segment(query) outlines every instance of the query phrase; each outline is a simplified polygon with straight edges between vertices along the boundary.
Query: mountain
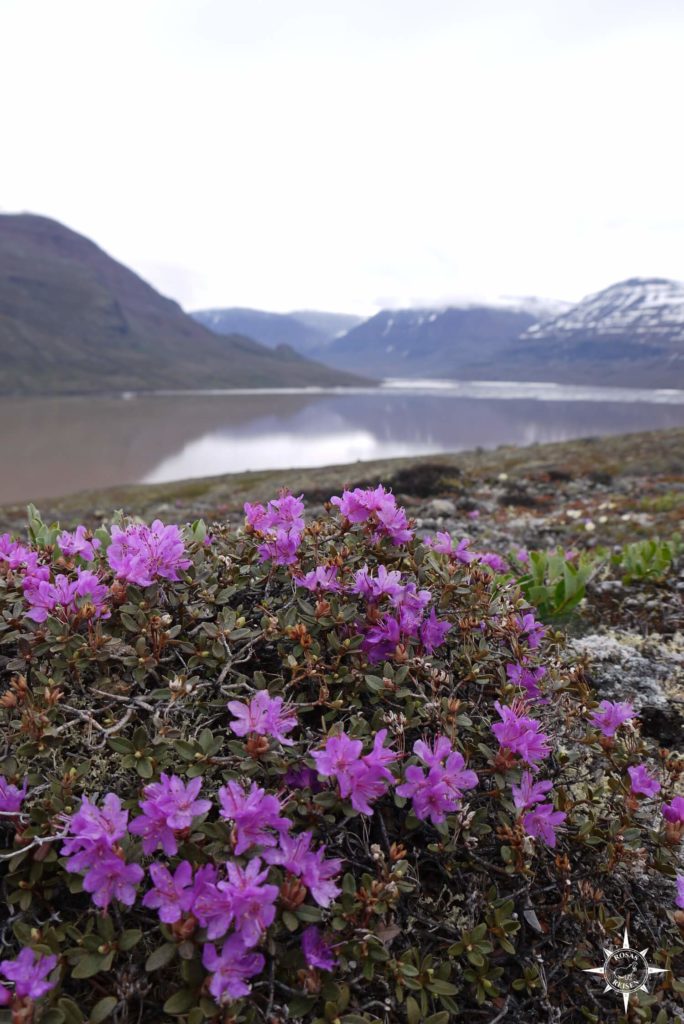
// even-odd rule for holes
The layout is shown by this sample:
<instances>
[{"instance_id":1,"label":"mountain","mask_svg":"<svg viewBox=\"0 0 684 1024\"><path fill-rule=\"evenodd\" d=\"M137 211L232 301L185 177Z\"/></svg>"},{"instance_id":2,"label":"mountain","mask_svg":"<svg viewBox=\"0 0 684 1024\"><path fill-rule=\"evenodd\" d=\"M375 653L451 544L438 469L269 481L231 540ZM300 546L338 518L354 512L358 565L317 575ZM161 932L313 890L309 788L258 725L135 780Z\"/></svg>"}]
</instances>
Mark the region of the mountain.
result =
<instances>
[{"instance_id":1,"label":"mountain","mask_svg":"<svg viewBox=\"0 0 684 1024\"><path fill-rule=\"evenodd\" d=\"M587 297L564 313L531 326L502 353L495 372L503 379L551 380L569 383L684 388L684 283L656 277L627 279ZM486 369L484 358L480 365L468 368L475 376Z\"/></svg>"},{"instance_id":2,"label":"mountain","mask_svg":"<svg viewBox=\"0 0 684 1024\"><path fill-rule=\"evenodd\" d=\"M241 334L251 337L265 345L274 348L282 344L287 344L300 353L320 355L334 338L348 331L363 319L357 316L315 311L301 311L290 313L275 313L240 307L202 310L190 314L194 319L217 334Z\"/></svg>"},{"instance_id":3,"label":"mountain","mask_svg":"<svg viewBox=\"0 0 684 1024\"><path fill-rule=\"evenodd\" d=\"M163 297L131 271L108 256L91 241L55 221L30 214L0 215L0 394L70 393L183 388L360 384L361 378L306 360L286 344L274 350L241 336L219 337L185 314L177 303Z\"/></svg>"},{"instance_id":4,"label":"mountain","mask_svg":"<svg viewBox=\"0 0 684 1024\"><path fill-rule=\"evenodd\" d=\"M513 309L474 305L436 309L383 310L328 345L318 356L332 366L347 369L362 365L366 372L379 377L461 377L464 365L481 359L493 362L501 351L535 323L537 318L531 313Z\"/></svg>"}]
</instances>

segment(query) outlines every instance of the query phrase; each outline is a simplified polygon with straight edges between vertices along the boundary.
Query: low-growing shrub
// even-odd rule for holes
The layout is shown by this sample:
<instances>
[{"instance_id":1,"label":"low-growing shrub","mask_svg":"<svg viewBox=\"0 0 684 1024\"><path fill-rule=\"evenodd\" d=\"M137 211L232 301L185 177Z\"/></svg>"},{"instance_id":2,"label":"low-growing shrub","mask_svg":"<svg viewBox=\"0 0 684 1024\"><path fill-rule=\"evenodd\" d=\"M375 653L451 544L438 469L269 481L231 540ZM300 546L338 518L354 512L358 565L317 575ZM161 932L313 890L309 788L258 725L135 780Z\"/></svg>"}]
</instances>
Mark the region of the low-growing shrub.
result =
<instances>
[{"instance_id":1,"label":"low-growing shrub","mask_svg":"<svg viewBox=\"0 0 684 1024\"><path fill-rule=\"evenodd\" d=\"M266 507L247 505L245 528L145 525L116 516L110 530L63 532L30 509L28 543L0 536L0 876L6 913L0 935L0 1018L17 1024L116 1021L324 1022L573 1021L618 1020L622 1007L585 968L595 966L628 923L632 940L664 969L633 1001L640 1020L671 1019L684 987L677 976L684 881L676 879L684 802L678 795L684 761L668 751L648 752L629 704L596 703L580 669L560 670L555 654L563 638L542 627L514 579L498 573L497 555L476 555L444 535L422 544L391 495L380 488L334 497L323 517L305 523L303 503L285 492Z\"/></svg>"}]
</instances>

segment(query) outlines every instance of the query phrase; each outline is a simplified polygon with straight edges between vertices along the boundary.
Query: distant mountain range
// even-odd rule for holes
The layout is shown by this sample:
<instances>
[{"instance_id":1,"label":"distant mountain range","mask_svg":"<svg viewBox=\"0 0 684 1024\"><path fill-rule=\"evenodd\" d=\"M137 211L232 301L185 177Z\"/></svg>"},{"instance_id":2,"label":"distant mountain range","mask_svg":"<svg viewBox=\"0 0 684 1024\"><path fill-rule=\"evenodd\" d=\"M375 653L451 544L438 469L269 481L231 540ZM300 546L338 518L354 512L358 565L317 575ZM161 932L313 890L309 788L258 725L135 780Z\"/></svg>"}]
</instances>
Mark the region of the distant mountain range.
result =
<instances>
[{"instance_id":1,"label":"distant mountain range","mask_svg":"<svg viewBox=\"0 0 684 1024\"><path fill-rule=\"evenodd\" d=\"M371 379L436 377L462 379L548 381L632 386L684 388L684 284L660 278L634 278L615 284L573 305L534 298L505 298L493 304L465 304L422 309L384 310L369 318L321 311L297 311L286 314L239 308L205 310L189 315L83 236L52 220L29 214L0 215L0 394L70 393L227 387L342 386L372 383Z\"/></svg>"},{"instance_id":2,"label":"distant mountain range","mask_svg":"<svg viewBox=\"0 0 684 1024\"><path fill-rule=\"evenodd\" d=\"M250 310L250 335L273 345L287 326L289 343L335 368L353 371L358 367L378 378L436 377L470 379L551 381L622 386L684 387L684 284L659 278L632 278L597 293L575 304L531 298L506 298L494 304L469 304L438 308L385 310L320 343L292 326L299 314L277 315ZM258 316L269 316L269 340L259 334Z\"/></svg>"},{"instance_id":3,"label":"distant mountain range","mask_svg":"<svg viewBox=\"0 0 684 1024\"><path fill-rule=\"evenodd\" d=\"M176 302L163 297L131 271L108 256L91 241L53 220L28 214L0 216L0 394L75 393L126 390L262 386L343 385L363 383L363 378L309 361L287 344L272 348L237 333L221 338L184 313Z\"/></svg>"},{"instance_id":4,"label":"distant mountain range","mask_svg":"<svg viewBox=\"0 0 684 1024\"><path fill-rule=\"evenodd\" d=\"M312 311L298 311L290 313L275 313L239 307L223 309L212 309L193 312L192 317L211 330L221 335L239 334L257 339L263 344L273 348L284 343L301 353L320 355L335 338L344 334L363 321L361 316Z\"/></svg>"}]
</instances>

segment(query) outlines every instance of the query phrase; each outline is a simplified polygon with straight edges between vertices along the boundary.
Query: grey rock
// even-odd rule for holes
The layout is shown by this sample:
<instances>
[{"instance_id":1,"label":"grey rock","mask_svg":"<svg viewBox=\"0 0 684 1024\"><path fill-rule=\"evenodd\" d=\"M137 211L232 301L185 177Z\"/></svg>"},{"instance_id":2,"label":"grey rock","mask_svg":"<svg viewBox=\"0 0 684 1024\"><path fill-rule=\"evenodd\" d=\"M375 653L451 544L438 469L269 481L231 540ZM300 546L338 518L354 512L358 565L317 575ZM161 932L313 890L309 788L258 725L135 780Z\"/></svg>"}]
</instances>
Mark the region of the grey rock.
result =
<instances>
[{"instance_id":1,"label":"grey rock","mask_svg":"<svg viewBox=\"0 0 684 1024\"><path fill-rule=\"evenodd\" d=\"M456 508L455 504L452 500L444 498L433 498L427 505L425 510L428 516L436 517L445 516L452 516L456 513Z\"/></svg>"},{"instance_id":2,"label":"grey rock","mask_svg":"<svg viewBox=\"0 0 684 1024\"><path fill-rule=\"evenodd\" d=\"M624 631L610 631L568 640L569 657L586 655L589 659L589 676L601 699L632 702L640 718L644 733L666 744L679 746L684 736L684 651L680 634L666 639L656 634L645 637Z\"/></svg>"}]
</instances>

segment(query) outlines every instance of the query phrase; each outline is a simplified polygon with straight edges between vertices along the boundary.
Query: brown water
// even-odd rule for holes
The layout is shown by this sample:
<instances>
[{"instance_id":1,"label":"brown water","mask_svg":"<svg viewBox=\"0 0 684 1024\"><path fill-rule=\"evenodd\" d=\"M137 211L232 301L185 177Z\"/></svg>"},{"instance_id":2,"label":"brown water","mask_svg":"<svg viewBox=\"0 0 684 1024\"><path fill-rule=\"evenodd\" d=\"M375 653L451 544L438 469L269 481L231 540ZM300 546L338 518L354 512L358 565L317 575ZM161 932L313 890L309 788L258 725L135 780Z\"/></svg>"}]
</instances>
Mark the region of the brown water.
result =
<instances>
[{"instance_id":1,"label":"brown water","mask_svg":"<svg viewBox=\"0 0 684 1024\"><path fill-rule=\"evenodd\" d=\"M392 387L344 392L284 392L155 394L140 396L0 399L0 503L25 501L125 483L156 482L257 469L323 465L403 455L551 441L684 425L684 392L570 387L506 383L437 386L424 381L412 387Z\"/></svg>"}]
</instances>

